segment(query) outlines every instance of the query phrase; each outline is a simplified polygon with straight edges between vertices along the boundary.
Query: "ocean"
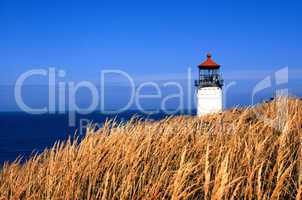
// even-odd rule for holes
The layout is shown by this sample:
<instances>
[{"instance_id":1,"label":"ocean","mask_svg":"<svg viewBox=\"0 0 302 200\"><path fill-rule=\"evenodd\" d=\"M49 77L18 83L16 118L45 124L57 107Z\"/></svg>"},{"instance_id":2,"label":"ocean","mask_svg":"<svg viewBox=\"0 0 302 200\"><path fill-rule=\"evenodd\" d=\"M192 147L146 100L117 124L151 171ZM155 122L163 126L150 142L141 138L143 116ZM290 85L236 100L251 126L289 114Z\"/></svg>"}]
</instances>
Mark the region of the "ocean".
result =
<instances>
[{"instance_id":1,"label":"ocean","mask_svg":"<svg viewBox=\"0 0 302 200\"><path fill-rule=\"evenodd\" d=\"M74 135L76 131L79 136L83 136L80 130L81 126L81 119L83 124L88 121L96 123L100 126L108 119L112 119L114 118L118 121L126 121L135 115L143 119L159 120L170 115L161 113L150 115L143 114L137 111L129 111L116 115L104 115L97 112L86 115L81 115L77 114L77 122L75 127L70 127L68 124L68 114L54 114L32 115L20 112L0 112L0 165L7 161L10 162L14 161L17 157L21 157L23 162L30 157L31 153L38 153L42 151L46 148L50 148L57 140L65 140L69 137ZM187 114L194 113L194 111L190 112L187 111L182 114Z\"/></svg>"}]
</instances>

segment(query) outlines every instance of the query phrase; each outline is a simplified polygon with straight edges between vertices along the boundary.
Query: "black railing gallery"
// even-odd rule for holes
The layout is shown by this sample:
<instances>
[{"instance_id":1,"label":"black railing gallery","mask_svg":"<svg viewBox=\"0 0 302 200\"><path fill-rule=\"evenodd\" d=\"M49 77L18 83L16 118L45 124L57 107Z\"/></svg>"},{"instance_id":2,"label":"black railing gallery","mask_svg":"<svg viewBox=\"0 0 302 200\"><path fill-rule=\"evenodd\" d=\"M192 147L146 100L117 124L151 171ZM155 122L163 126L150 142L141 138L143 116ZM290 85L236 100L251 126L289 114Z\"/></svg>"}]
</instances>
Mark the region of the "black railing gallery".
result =
<instances>
[{"instance_id":1,"label":"black railing gallery","mask_svg":"<svg viewBox=\"0 0 302 200\"><path fill-rule=\"evenodd\" d=\"M200 79L195 81L195 86L198 87L222 87L223 85L223 81L221 77L222 76L216 75L200 75Z\"/></svg>"}]
</instances>

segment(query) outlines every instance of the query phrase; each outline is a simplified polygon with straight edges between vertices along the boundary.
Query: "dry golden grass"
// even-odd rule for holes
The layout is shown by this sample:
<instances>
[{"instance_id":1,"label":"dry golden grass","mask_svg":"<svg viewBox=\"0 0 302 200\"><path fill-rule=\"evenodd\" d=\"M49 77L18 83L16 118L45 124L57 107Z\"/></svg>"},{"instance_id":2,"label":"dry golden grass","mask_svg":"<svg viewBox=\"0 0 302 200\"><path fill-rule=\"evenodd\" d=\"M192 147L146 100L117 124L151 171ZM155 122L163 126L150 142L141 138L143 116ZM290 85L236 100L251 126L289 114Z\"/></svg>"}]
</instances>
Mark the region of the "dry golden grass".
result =
<instances>
[{"instance_id":1,"label":"dry golden grass","mask_svg":"<svg viewBox=\"0 0 302 200\"><path fill-rule=\"evenodd\" d=\"M134 119L125 124L117 124L113 122L107 122L100 130L89 130L86 137L80 142L75 141L59 142L41 154L34 156L24 164L15 163L5 164L0 173L0 199L214 199L301 199L302 193L302 101L289 97L287 106L288 112L288 118L279 119L287 111L284 107L280 113L276 111L281 99L254 107L242 109L233 109L220 114L210 115L202 118L182 116L169 118L156 122L146 122ZM258 117L256 113L275 119L278 123L274 124L275 129Z\"/></svg>"}]
</instances>

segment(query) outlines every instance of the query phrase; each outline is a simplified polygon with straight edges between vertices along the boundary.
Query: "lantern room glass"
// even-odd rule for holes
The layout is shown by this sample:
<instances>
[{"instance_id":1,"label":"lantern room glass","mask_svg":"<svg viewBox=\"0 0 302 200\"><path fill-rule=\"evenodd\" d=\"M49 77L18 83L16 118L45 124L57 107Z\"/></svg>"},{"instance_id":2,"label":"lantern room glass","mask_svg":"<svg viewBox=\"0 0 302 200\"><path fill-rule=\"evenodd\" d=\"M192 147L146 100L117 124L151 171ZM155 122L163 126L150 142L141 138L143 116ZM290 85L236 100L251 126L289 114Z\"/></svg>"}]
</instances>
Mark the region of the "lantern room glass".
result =
<instances>
[{"instance_id":1,"label":"lantern room glass","mask_svg":"<svg viewBox=\"0 0 302 200\"><path fill-rule=\"evenodd\" d=\"M195 82L195 85L199 87L220 87L220 89L223 85L223 81L220 74L220 70L218 69L199 69L199 80Z\"/></svg>"}]
</instances>

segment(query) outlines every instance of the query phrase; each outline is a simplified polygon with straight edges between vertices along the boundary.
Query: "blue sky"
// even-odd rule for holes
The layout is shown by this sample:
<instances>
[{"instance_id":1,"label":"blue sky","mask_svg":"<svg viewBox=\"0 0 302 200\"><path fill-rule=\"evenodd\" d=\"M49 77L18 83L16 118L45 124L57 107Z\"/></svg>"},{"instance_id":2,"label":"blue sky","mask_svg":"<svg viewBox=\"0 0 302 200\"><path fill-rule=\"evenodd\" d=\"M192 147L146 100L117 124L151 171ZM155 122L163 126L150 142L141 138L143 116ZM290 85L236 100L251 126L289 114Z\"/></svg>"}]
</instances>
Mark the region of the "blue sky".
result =
<instances>
[{"instance_id":1,"label":"blue sky","mask_svg":"<svg viewBox=\"0 0 302 200\"><path fill-rule=\"evenodd\" d=\"M193 69L193 73L197 73L195 66L203 60L207 52L212 52L214 59L222 65L225 79L243 81L235 92L246 92L245 88L269 74L283 67L289 66L290 86L295 93L299 94L300 90L302 43L301 37L302 33L302 2L297 0L291 1L268 0L202 1L118 1L114 0L102 1L87 1L28 0L24 1L8 0L0 0L0 70L0 110L7 110L14 109L13 96L13 86L18 76L29 69L54 67L67 71L65 81L77 81L86 80L97 82L99 78L99 72L103 69L120 69L134 76L145 80L162 79L185 79L188 66ZM31 80L33 85L44 84L43 79ZM29 89L26 93L29 97L37 91ZM40 102L39 94L33 102Z\"/></svg>"}]
</instances>

